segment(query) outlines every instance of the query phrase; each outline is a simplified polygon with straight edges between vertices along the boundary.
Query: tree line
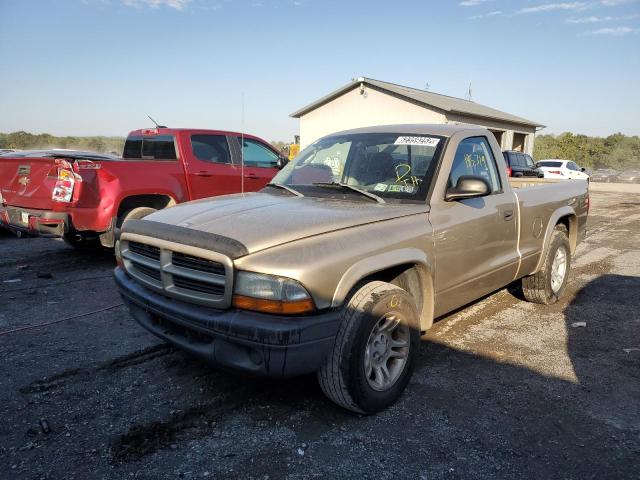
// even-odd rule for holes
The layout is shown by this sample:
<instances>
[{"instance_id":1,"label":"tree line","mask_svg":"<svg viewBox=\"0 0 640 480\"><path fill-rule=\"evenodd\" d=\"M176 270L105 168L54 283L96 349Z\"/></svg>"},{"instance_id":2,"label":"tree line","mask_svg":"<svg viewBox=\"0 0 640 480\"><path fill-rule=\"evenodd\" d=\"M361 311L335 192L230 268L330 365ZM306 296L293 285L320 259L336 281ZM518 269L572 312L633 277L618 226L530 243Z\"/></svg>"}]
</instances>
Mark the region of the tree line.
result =
<instances>
[{"instance_id":1,"label":"tree line","mask_svg":"<svg viewBox=\"0 0 640 480\"><path fill-rule=\"evenodd\" d=\"M42 134L33 134L22 131L10 133L0 133L0 148L5 149L16 149L20 150L37 149L45 149L62 148L67 149L92 151L100 153L113 153L121 156L126 138L120 137L92 136L87 137L73 136L58 137L46 133Z\"/></svg>"},{"instance_id":2,"label":"tree line","mask_svg":"<svg viewBox=\"0 0 640 480\"><path fill-rule=\"evenodd\" d=\"M534 158L538 160L553 158L573 160L581 166L591 168L612 168L620 170L631 168L640 168L640 136L627 136L621 133L617 133L604 137L594 137L566 132L559 135L546 134L538 136L535 141ZM0 148L27 149L38 149L61 148L95 151L101 153L113 153L120 155L123 149L125 138L121 137L94 136L88 137L71 136L59 137L48 134L33 134L22 131L10 133L0 133ZM272 141L272 145L280 149L288 145L284 142Z\"/></svg>"},{"instance_id":3,"label":"tree line","mask_svg":"<svg viewBox=\"0 0 640 480\"><path fill-rule=\"evenodd\" d=\"M572 160L582 167L593 168L612 168L618 170L633 168L640 168L640 136L627 136L621 133L617 133L604 137L594 137L566 132L559 135L541 135L536 137L534 149L534 160L551 159L563 159Z\"/></svg>"}]
</instances>

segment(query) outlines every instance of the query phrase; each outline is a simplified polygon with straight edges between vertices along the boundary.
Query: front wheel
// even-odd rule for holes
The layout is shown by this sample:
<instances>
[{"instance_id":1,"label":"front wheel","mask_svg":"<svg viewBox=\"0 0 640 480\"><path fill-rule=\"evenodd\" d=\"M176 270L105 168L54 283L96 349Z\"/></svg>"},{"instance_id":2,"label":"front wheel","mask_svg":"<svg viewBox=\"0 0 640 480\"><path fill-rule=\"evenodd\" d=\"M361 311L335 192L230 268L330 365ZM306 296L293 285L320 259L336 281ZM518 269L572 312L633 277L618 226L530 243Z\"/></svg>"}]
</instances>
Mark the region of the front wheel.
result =
<instances>
[{"instance_id":1,"label":"front wheel","mask_svg":"<svg viewBox=\"0 0 640 480\"><path fill-rule=\"evenodd\" d=\"M412 373L419 346L419 318L415 302L408 292L389 283L374 281L362 287L355 293L342 313L341 323L332 351L318 374L319 383L326 396L338 405L357 413L372 414L382 410L396 401L405 389Z\"/></svg>"}]
</instances>

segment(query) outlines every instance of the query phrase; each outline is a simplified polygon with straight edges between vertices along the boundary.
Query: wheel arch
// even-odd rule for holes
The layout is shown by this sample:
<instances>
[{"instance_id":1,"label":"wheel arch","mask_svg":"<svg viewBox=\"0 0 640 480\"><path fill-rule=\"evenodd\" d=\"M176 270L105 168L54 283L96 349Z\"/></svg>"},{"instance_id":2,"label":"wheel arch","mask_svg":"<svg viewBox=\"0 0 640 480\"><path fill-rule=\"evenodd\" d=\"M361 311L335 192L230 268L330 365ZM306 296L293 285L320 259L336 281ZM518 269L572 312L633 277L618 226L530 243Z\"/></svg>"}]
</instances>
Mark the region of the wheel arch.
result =
<instances>
[{"instance_id":1,"label":"wheel arch","mask_svg":"<svg viewBox=\"0 0 640 480\"><path fill-rule=\"evenodd\" d=\"M155 193L153 194L140 194L132 195L122 198L118 206L116 217L119 219L128 211L134 208L143 207L149 207L158 210L172 206L178 202L171 196L166 194Z\"/></svg>"},{"instance_id":2,"label":"wheel arch","mask_svg":"<svg viewBox=\"0 0 640 480\"><path fill-rule=\"evenodd\" d=\"M550 244L552 235L554 230L557 225L564 225L567 229L570 247L570 253L573 255L577 246L578 240L577 216L575 211L572 207L566 206L556 211L550 218L545 234L543 246L538 264L536 267L535 272L539 271L543 263Z\"/></svg>"},{"instance_id":3,"label":"wheel arch","mask_svg":"<svg viewBox=\"0 0 640 480\"><path fill-rule=\"evenodd\" d=\"M360 260L350 267L342 277L335 291L332 301L332 307L339 307L358 289L364 284L378 280L393 284L406 290L416 301L420 317L420 331L424 332L432 326L434 314L434 293L433 268L425 253L417 249L404 249L396 251L387 252Z\"/></svg>"}]
</instances>

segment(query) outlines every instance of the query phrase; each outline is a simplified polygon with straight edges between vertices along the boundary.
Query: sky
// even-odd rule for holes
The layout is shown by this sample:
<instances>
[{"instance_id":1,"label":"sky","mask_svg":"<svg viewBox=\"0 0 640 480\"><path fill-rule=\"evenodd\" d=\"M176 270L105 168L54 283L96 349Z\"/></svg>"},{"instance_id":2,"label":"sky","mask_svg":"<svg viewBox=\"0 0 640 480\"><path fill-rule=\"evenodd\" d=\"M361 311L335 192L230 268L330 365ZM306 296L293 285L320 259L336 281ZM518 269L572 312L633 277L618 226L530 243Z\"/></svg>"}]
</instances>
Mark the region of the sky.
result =
<instances>
[{"instance_id":1,"label":"sky","mask_svg":"<svg viewBox=\"0 0 640 480\"><path fill-rule=\"evenodd\" d=\"M640 0L590 0L557 2L541 0L211 0L0 0L0 132L25 131L58 135L102 135L125 136L130 130L151 126L147 114L167 126L243 130L269 140L292 141L299 122L288 115L354 79L362 76L465 98L471 84L472 100L547 125L543 133L571 132L603 136L616 132L640 136Z\"/></svg>"}]
</instances>

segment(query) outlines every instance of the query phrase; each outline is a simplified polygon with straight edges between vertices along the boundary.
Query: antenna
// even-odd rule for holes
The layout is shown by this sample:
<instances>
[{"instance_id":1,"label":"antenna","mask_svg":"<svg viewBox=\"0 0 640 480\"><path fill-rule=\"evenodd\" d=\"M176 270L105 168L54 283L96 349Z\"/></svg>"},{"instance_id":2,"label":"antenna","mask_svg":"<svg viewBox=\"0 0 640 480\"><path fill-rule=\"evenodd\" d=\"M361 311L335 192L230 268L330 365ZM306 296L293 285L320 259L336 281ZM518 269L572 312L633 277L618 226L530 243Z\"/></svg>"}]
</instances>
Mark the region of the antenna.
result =
<instances>
[{"instance_id":1,"label":"antenna","mask_svg":"<svg viewBox=\"0 0 640 480\"><path fill-rule=\"evenodd\" d=\"M471 102L473 101L472 92L472 84L470 81L468 91L467 100Z\"/></svg>"},{"instance_id":2,"label":"antenna","mask_svg":"<svg viewBox=\"0 0 640 480\"><path fill-rule=\"evenodd\" d=\"M241 159L241 193L244 194L244 145L245 113L245 109L244 92L242 92L241 99Z\"/></svg>"},{"instance_id":3,"label":"antenna","mask_svg":"<svg viewBox=\"0 0 640 480\"><path fill-rule=\"evenodd\" d=\"M160 125L149 115L146 116L156 125L156 128L167 128L167 127L163 125Z\"/></svg>"}]
</instances>

